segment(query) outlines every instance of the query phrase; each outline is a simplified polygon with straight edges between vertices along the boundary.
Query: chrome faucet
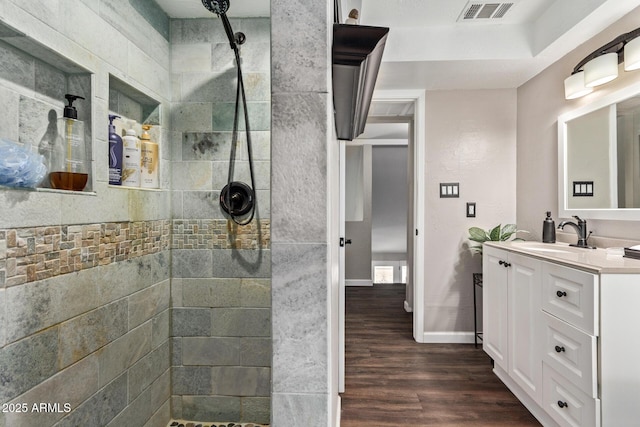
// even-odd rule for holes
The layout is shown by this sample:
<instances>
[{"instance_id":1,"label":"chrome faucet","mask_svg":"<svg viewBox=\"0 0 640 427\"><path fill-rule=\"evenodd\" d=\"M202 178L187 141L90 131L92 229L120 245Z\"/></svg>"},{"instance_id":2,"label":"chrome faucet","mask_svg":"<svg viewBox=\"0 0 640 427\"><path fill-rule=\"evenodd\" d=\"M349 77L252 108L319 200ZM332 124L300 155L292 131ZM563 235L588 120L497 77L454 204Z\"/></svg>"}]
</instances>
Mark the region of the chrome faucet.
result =
<instances>
[{"instance_id":1,"label":"chrome faucet","mask_svg":"<svg viewBox=\"0 0 640 427\"><path fill-rule=\"evenodd\" d=\"M587 225L586 220L581 219L577 216L572 216L577 220L577 224L571 221L563 221L558 225L558 229L563 230L566 225L573 227L576 231L578 238L577 244L571 244L570 246L578 247L583 248L595 249L595 247L588 245L587 240L591 233L592 232L587 233Z\"/></svg>"}]
</instances>

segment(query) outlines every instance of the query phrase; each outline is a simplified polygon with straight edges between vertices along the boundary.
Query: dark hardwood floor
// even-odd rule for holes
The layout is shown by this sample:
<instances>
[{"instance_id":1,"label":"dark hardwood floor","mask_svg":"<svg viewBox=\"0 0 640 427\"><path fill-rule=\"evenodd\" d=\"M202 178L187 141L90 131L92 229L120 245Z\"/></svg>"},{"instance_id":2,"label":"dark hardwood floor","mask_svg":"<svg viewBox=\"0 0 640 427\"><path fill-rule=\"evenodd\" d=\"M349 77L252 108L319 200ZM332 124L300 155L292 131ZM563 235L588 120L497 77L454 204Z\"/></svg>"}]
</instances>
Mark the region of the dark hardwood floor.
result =
<instances>
[{"instance_id":1,"label":"dark hardwood floor","mask_svg":"<svg viewBox=\"0 0 640 427\"><path fill-rule=\"evenodd\" d=\"M412 337L412 315L403 310L404 285L376 285L372 287L348 287L346 297L346 390L342 397L341 427L458 426L541 426L492 372L490 359L479 346L455 344L417 344Z\"/></svg>"}]
</instances>

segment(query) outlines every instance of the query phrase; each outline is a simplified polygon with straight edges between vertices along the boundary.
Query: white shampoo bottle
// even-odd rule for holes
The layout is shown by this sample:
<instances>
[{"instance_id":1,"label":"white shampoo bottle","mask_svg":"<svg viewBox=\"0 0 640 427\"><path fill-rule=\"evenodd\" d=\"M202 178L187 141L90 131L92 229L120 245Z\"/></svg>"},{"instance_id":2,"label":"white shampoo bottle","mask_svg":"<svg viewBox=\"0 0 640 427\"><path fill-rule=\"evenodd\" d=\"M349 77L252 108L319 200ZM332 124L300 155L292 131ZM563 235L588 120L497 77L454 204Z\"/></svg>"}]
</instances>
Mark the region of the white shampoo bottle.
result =
<instances>
[{"instance_id":1,"label":"white shampoo bottle","mask_svg":"<svg viewBox=\"0 0 640 427\"><path fill-rule=\"evenodd\" d=\"M122 186L135 187L140 187L141 183L141 146L140 141L137 136L134 129L128 129L126 132L126 136L123 137L123 158L122 181Z\"/></svg>"}]
</instances>

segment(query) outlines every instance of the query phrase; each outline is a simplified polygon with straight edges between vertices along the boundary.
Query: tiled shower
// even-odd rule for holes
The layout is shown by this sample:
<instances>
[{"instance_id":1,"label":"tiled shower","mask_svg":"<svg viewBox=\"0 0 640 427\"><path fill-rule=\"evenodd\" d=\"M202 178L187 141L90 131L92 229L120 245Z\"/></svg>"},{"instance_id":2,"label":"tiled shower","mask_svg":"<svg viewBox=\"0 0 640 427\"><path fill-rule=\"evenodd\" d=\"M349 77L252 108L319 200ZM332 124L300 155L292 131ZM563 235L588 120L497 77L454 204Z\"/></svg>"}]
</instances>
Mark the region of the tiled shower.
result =
<instances>
[{"instance_id":1,"label":"tiled shower","mask_svg":"<svg viewBox=\"0 0 640 427\"><path fill-rule=\"evenodd\" d=\"M171 27L173 104L172 111L173 134L172 239L172 413L174 418L190 420L236 421L268 423L270 411L271 345L270 170L270 23L268 19L232 19L233 30L246 33L247 41L241 48L242 65L248 100L256 184L258 212L253 222L246 226L238 226L226 220L218 202L220 190L226 185L231 146L235 90L235 72L233 55L219 20L213 19L172 20ZM242 131L238 143L235 179L250 183L245 135ZM214 120L202 120L202 114Z\"/></svg>"},{"instance_id":2,"label":"tiled shower","mask_svg":"<svg viewBox=\"0 0 640 427\"><path fill-rule=\"evenodd\" d=\"M62 112L64 93L81 90L87 101L77 105L93 145L90 185L83 193L0 189L0 383L0 426L166 426L170 419L268 424L270 420L271 368L270 143L271 128L270 25L269 18L231 19L235 30L246 32L248 42L241 48L254 146L258 214L250 226L231 226L218 207L219 190L227 183L235 82L233 57L218 19L171 20L150 1L63 0L40 4L8 1L0 3L0 137L36 145L46 130L48 111ZM134 121L151 123L160 146L161 189L155 190L115 188L107 184L107 113L114 112ZM247 153L241 136L235 178L247 182Z\"/></svg>"}]
</instances>

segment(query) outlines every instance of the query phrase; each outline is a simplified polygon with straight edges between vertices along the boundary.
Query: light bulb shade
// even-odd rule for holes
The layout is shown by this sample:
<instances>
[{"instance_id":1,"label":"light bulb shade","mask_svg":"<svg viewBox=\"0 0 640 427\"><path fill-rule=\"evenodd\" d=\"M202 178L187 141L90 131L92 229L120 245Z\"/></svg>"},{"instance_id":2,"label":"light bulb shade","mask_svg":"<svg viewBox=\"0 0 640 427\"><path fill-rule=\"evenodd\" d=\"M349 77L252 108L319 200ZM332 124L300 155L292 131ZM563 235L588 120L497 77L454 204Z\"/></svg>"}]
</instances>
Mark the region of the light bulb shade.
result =
<instances>
[{"instance_id":1,"label":"light bulb shade","mask_svg":"<svg viewBox=\"0 0 640 427\"><path fill-rule=\"evenodd\" d=\"M584 82L584 71L579 72L574 74L565 79L564 83L565 87L565 99L573 99L581 97L593 91L593 88L589 87L585 87Z\"/></svg>"},{"instance_id":2,"label":"light bulb shade","mask_svg":"<svg viewBox=\"0 0 640 427\"><path fill-rule=\"evenodd\" d=\"M624 71L630 71L635 70L640 68L640 37L637 37L626 44L624 48Z\"/></svg>"},{"instance_id":3,"label":"light bulb shade","mask_svg":"<svg viewBox=\"0 0 640 427\"><path fill-rule=\"evenodd\" d=\"M596 57L583 66L584 74L584 83L586 87L594 87L611 81L618 76L618 53L612 52Z\"/></svg>"}]
</instances>

